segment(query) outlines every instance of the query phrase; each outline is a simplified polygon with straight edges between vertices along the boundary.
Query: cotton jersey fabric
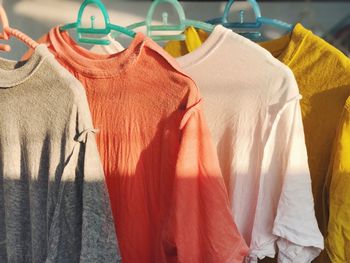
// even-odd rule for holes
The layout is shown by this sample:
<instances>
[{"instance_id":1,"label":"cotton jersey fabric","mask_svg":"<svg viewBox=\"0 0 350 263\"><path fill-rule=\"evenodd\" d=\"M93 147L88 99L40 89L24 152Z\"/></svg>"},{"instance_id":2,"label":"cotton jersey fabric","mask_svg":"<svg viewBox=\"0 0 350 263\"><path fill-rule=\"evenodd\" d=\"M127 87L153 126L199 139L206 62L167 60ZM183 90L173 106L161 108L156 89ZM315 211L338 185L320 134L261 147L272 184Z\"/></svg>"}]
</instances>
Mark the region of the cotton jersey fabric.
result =
<instances>
[{"instance_id":1,"label":"cotton jersey fabric","mask_svg":"<svg viewBox=\"0 0 350 263\"><path fill-rule=\"evenodd\" d=\"M205 112L218 152L222 171L228 188L235 220L239 229L250 246L250 257L248 261L253 262L266 256L273 257L276 251L276 243L279 249L278 262L309 262L318 255L323 247L323 239L316 222L314 208L299 102L300 98L298 87L291 71L266 51L252 42L224 27L217 26L202 46L191 53L177 59L179 64L197 83L206 102Z\"/></svg>"},{"instance_id":2,"label":"cotton jersey fabric","mask_svg":"<svg viewBox=\"0 0 350 263\"><path fill-rule=\"evenodd\" d=\"M94 136L94 130L85 92L81 84L58 63L44 45L39 45L28 61L19 63L0 58L0 241L0 262L5 263L22 263L103 262L107 263L116 262L120 259L107 189L97 147Z\"/></svg>"},{"instance_id":3,"label":"cotton jersey fabric","mask_svg":"<svg viewBox=\"0 0 350 263\"><path fill-rule=\"evenodd\" d=\"M326 240L326 248L331 262L335 263L350 262L350 255L349 251L350 243L350 180L350 112L350 97L346 103L343 111L342 116L334 146L333 162L329 170L325 194L325 198L327 206L329 209L326 214L329 219Z\"/></svg>"},{"instance_id":4,"label":"cotton jersey fabric","mask_svg":"<svg viewBox=\"0 0 350 263\"><path fill-rule=\"evenodd\" d=\"M342 186L346 189L347 166L338 167L347 160L344 154L348 151L349 144L344 143L345 135L340 135L335 147L334 153L335 157L332 157L332 148L339 123L344 131L339 131L347 135L347 116L341 112L347 112L347 106L343 109L344 105L350 94L350 63L348 58L338 50L299 24L297 24L291 33L279 39L259 44L270 52L279 60L291 68L295 76L302 96L301 107L311 175L316 214L319 225L324 235L332 235L327 239L327 252L331 259L336 262L343 260L350 261L350 256L344 249L349 246L347 230L349 226L348 219L345 215L349 209L345 209L347 202L341 204L339 200L346 198L342 190L336 191L336 187L329 188L332 181L332 173L336 174L335 185ZM188 31L187 38L195 38L192 43L199 43L200 38L195 30ZM179 49L170 49L177 46L168 44L167 51L174 56L179 53ZM326 196L322 193L326 182L328 182ZM318 262L329 262L328 258L320 258ZM193 50L190 45L186 45L187 53ZM328 173L330 177L326 180ZM328 223L328 212L330 218Z\"/></svg>"},{"instance_id":5,"label":"cotton jersey fabric","mask_svg":"<svg viewBox=\"0 0 350 263\"><path fill-rule=\"evenodd\" d=\"M84 84L96 128L100 129L97 140L105 171L123 262L201 262L242 262L248 250L233 221L228 199L214 147L202 113L200 96L194 82L179 69L175 61L168 56L160 47L141 33L137 34L130 46L122 52L112 55L100 55L89 52L76 45L66 32L60 32L58 26L40 40L46 42L60 63Z\"/></svg>"},{"instance_id":6,"label":"cotton jersey fabric","mask_svg":"<svg viewBox=\"0 0 350 263\"><path fill-rule=\"evenodd\" d=\"M289 69L271 56L268 52L240 36L218 25L203 45L194 49L196 51L177 59L183 69L197 82L205 101L205 111L217 148L221 167L232 202L232 208L237 225L250 247L250 256L245 261L254 262L259 258L274 257L276 242L280 251L278 258L278 262L309 262L318 255L323 247L323 239L316 224L310 181L299 102L300 96L293 75ZM254 79L250 78L253 72ZM248 187L249 191L243 191Z\"/></svg>"},{"instance_id":7,"label":"cotton jersey fabric","mask_svg":"<svg viewBox=\"0 0 350 263\"><path fill-rule=\"evenodd\" d=\"M319 231L315 220L305 145L299 103L299 95L297 85L291 72L284 66L254 44L221 26L217 26L206 41L201 45L200 37L193 28L186 29L187 40L181 44L169 41L164 49L174 56L191 51L191 53L177 59L180 65L197 83L207 103L205 110L218 152L222 170L232 202L232 207L237 225L250 247L250 256L246 261L253 262L266 256L273 257L275 253L275 242L279 248L278 262L309 262L318 255L323 247L323 239ZM248 186L251 191L241 191ZM195 40L190 41L192 35L196 36ZM253 73L254 80L250 80ZM300 221L305 223L300 226ZM212 69L218 69L217 73Z\"/></svg>"},{"instance_id":8,"label":"cotton jersey fabric","mask_svg":"<svg viewBox=\"0 0 350 263\"><path fill-rule=\"evenodd\" d=\"M260 44L293 70L303 98L301 104L307 149L308 149L309 165L311 173L315 203L316 215L321 229L327 240L327 252L332 260L345 258L345 262L350 261L350 255L346 252L349 245L346 241L349 235L346 231L350 226L349 222L340 209L345 208L347 202L339 206L338 201L344 198L342 190L332 187L328 195L324 196L325 184L332 179L327 179L327 175L330 168L335 174L336 181L346 184L346 178L349 174L340 172L338 165L340 156L332 158L332 150L339 124L348 122L345 115L341 113L347 111L347 105L344 110L345 103L350 94L350 61L343 53L308 30L298 23L291 34L275 41ZM335 155L339 151L344 152L350 144L337 144L346 148L335 150ZM328 224L328 202L332 203L330 210L331 218ZM330 262L325 255L316 262ZM331 160L337 161L334 165ZM345 133L347 125L344 125ZM331 234L331 238L326 237ZM339 179L341 174L343 178Z\"/></svg>"}]
</instances>

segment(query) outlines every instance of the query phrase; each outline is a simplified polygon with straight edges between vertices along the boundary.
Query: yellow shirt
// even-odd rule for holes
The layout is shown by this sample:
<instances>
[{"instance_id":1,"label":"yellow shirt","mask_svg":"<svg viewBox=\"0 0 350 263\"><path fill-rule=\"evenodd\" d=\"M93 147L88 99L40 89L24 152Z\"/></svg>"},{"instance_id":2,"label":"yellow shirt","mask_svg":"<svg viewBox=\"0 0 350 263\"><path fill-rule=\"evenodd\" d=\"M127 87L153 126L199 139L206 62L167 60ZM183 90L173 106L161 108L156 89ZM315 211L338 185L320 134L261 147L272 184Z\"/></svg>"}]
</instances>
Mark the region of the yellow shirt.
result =
<instances>
[{"instance_id":1,"label":"yellow shirt","mask_svg":"<svg viewBox=\"0 0 350 263\"><path fill-rule=\"evenodd\" d=\"M202 45L202 43L209 37L208 33L204 31L199 29L195 29L194 27L188 27L184 32L186 39L185 41L171 41L167 42L164 48L170 55L176 58L184 55L188 53L193 51Z\"/></svg>"},{"instance_id":2,"label":"yellow shirt","mask_svg":"<svg viewBox=\"0 0 350 263\"><path fill-rule=\"evenodd\" d=\"M311 175L316 214L322 233L327 234L327 217L323 213L329 209L329 218L327 244L328 253L333 262L350 262L350 116L349 106L346 106L342 116L345 103L350 94L350 61L347 57L334 47L304 28L301 24L297 24L291 33L279 39L267 42L260 43L260 45L270 51L274 56L292 69L303 97L301 101L302 114ZM197 48L203 43L193 27L191 30L186 30L186 43L182 43L182 50L176 49L176 44L172 41L166 44L165 51L176 57L187 54ZM329 181L329 196L326 201L330 204L325 206L323 195L326 179ZM339 122L342 123L339 132L337 143L334 149L334 156L332 159L332 146L335 139ZM327 177L328 170L330 166L331 159L335 161ZM350 105L350 98L346 104Z\"/></svg>"},{"instance_id":3,"label":"yellow shirt","mask_svg":"<svg viewBox=\"0 0 350 263\"><path fill-rule=\"evenodd\" d=\"M345 105L334 146L333 160L326 186L326 199L329 203L329 215L328 232L326 240L326 248L329 256L333 263L337 263L350 262L350 97Z\"/></svg>"}]
</instances>

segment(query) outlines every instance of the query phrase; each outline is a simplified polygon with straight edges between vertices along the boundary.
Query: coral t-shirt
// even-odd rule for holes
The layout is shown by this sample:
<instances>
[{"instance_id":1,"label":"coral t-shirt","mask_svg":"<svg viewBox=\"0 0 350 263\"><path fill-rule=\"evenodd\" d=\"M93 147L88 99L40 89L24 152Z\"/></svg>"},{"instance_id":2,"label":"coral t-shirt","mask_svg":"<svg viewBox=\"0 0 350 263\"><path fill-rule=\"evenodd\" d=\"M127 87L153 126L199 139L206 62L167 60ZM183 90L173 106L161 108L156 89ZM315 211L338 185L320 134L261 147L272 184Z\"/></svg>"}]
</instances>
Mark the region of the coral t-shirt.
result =
<instances>
[{"instance_id":1,"label":"coral t-shirt","mask_svg":"<svg viewBox=\"0 0 350 263\"><path fill-rule=\"evenodd\" d=\"M241 262L247 253L247 246L239 234L233 220L215 149L201 110L201 102L197 87L191 79L179 70L177 64L156 44L141 33L137 34L130 46L122 52L111 55L101 55L92 53L79 47L66 32L61 33L57 26L39 41L47 43L59 62L69 70L85 86L95 127L100 129L97 140L106 176L123 262L158 262Z\"/></svg>"}]
</instances>

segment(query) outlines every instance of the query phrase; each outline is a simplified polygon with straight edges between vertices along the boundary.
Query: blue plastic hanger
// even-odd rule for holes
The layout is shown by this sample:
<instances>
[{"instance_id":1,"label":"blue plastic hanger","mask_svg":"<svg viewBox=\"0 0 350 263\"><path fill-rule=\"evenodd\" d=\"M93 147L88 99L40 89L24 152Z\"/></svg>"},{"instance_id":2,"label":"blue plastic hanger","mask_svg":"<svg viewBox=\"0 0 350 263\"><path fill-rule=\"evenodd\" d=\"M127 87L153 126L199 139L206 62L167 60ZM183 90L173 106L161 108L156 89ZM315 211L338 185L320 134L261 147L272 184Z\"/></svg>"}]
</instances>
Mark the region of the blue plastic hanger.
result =
<instances>
[{"instance_id":1,"label":"blue plastic hanger","mask_svg":"<svg viewBox=\"0 0 350 263\"><path fill-rule=\"evenodd\" d=\"M185 13L183 8L180 3L176 0L155 0L151 5L148 11L147 16L145 21L140 22L132 24L127 27L129 29L134 29L139 27L146 26L147 35L155 41L181 40L185 40L186 37L183 33L174 35L157 35L152 32L169 31L179 31L183 32L186 28L190 26L210 32L213 30L214 26L210 24L204 22L186 19ZM172 25L168 24L168 15L165 11L163 14L163 25L152 25L153 18L155 10L159 5L164 3L169 3L174 7L176 11L179 16L179 24ZM111 37L117 37L120 33L112 33Z\"/></svg>"},{"instance_id":2,"label":"blue plastic hanger","mask_svg":"<svg viewBox=\"0 0 350 263\"><path fill-rule=\"evenodd\" d=\"M94 34L105 35L109 34L113 30L122 33L130 37L134 37L136 34L135 32L129 29L110 23L110 19L107 11L104 5L100 0L85 0L80 7L78 14L78 17L76 22L64 25L60 27L60 31L65 31L71 29L76 28L78 39L79 42L84 43L102 45L109 45L110 41L106 39L100 39L83 37L82 34ZM105 28L95 28L94 22L95 18L94 16L91 16L91 28L82 27L82 19L83 13L86 7L91 4L96 5L101 11L103 15L105 23Z\"/></svg>"},{"instance_id":3,"label":"blue plastic hanger","mask_svg":"<svg viewBox=\"0 0 350 263\"><path fill-rule=\"evenodd\" d=\"M232 6L235 1L233 0L229 0L225 7L223 17L217 18L207 21L208 23L215 24L221 24L226 27L232 29L257 29L264 25L270 25L288 31L292 31L293 27L294 26L290 24L276 19L266 18L261 15L261 11L258 3L254 0L248 0L253 9L255 15L256 21L254 22L244 22L244 12L242 9L240 12L240 22L229 22L228 17ZM240 34L252 39L256 39L261 37L261 32L240 32Z\"/></svg>"}]
</instances>

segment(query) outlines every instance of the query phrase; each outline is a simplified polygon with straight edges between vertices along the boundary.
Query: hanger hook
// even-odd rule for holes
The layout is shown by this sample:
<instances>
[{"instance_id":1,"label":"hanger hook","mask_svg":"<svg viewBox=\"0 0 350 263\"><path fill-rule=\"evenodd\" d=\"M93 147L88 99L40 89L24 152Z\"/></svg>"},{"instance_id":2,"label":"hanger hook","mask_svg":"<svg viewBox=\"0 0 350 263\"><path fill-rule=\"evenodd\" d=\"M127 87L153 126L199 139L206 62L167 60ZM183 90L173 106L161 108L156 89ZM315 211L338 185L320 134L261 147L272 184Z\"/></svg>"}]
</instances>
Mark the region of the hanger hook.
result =
<instances>
[{"instance_id":1,"label":"hanger hook","mask_svg":"<svg viewBox=\"0 0 350 263\"><path fill-rule=\"evenodd\" d=\"M94 29L95 25L95 21L96 17L95 16L91 16L90 18L91 22L91 28Z\"/></svg>"},{"instance_id":2,"label":"hanger hook","mask_svg":"<svg viewBox=\"0 0 350 263\"><path fill-rule=\"evenodd\" d=\"M168 13L167 12L163 12L162 15L163 20L163 24L166 25L168 24Z\"/></svg>"},{"instance_id":3,"label":"hanger hook","mask_svg":"<svg viewBox=\"0 0 350 263\"><path fill-rule=\"evenodd\" d=\"M175 9L179 17L180 24L183 24L183 20L184 22L186 19L185 13L183 8L180 3L176 0L156 0L154 1L153 1L148 11L146 19L147 35L150 35L149 28L149 26L151 26L153 18L153 16L155 12L155 10L160 4L167 3L171 4Z\"/></svg>"},{"instance_id":4,"label":"hanger hook","mask_svg":"<svg viewBox=\"0 0 350 263\"><path fill-rule=\"evenodd\" d=\"M236 0L229 0L226 5L224 11L224 13L221 19L222 19L222 23L226 23L228 22L228 18L230 11L231 8L235 1ZM259 5L256 0L247 0L248 3L252 6L256 19L260 18L261 16L261 11Z\"/></svg>"},{"instance_id":5,"label":"hanger hook","mask_svg":"<svg viewBox=\"0 0 350 263\"><path fill-rule=\"evenodd\" d=\"M99 0L85 0L82 4L79 9L77 21L78 28L81 28L83 14L86 8L91 4L96 6L99 8L103 15L106 26L110 24L110 20L109 15L105 7L101 1Z\"/></svg>"},{"instance_id":6,"label":"hanger hook","mask_svg":"<svg viewBox=\"0 0 350 263\"><path fill-rule=\"evenodd\" d=\"M245 11L244 10L240 10L239 14L240 18L240 23L243 24L244 22L244 15Z\"/></svg>"}]
</instances>

